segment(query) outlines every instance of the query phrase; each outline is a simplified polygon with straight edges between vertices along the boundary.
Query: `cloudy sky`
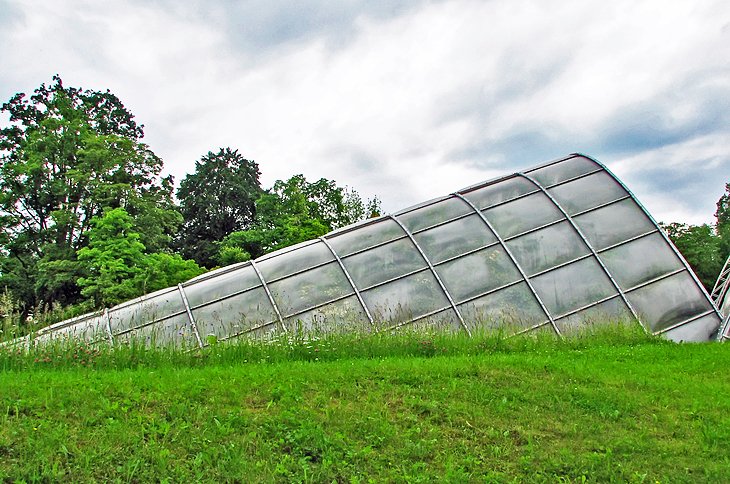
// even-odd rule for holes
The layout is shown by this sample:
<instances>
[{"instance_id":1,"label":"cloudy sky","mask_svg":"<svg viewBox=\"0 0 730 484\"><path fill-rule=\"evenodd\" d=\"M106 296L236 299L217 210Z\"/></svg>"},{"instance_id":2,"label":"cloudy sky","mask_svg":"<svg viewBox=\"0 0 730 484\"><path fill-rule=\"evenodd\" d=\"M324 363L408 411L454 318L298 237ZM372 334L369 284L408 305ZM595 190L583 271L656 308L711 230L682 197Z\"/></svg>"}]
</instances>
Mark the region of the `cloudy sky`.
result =
<instances>
[{"instance_id":1,"label":"cloudy sky","mask_svg":"<svg viewBox=\"0 0 730 484\"><path fill-rule=\"evenodd\" d=\"M5 102L16 92L31 92L58 72L66 85L114 92L145 126L145 140L165 162L166 170L180 180L203 154L227 145L260 164L264 186L301 172L311 180L326 176L367 196L379 195L387 212L577 151L597 157L622 178L659 221L712 222L716 202L730 178L730 4L725 0L649 1L455 0L433 1L330 0L281 2L276 0L216 1L141 0L135 1L0 0L0 101Z\"/></svg>"}]
</instances>

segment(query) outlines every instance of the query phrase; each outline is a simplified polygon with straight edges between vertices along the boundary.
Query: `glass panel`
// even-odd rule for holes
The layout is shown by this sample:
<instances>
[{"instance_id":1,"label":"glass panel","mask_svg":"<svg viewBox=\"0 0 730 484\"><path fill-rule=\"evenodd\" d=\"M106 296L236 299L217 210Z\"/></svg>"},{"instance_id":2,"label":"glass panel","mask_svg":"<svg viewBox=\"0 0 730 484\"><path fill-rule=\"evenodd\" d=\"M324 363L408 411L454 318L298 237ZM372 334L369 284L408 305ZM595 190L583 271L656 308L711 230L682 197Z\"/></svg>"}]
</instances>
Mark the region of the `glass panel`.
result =
<instances>
[{"instance_id":1,"label":"glass panel","mask_svg":"<svg viewBox=\"0 0 730 484\"><path fill-rule=\"evenodd\" d=\"M340 257L393 240L400 237L404 237L405 235L401 227L394 221L390 219L384 219L380 221L372 224L357 228L351 231L336 235L327 238L330 244Z\"/></svg>"},{"instance_id":2,"label":"glass panel","mask_svg":"<svg viewBox=\"0 0 730 484\"><path fill-rule=\"evenodd\" d=\"M596 250L601 249L655 229L654 225L632 199L627 199L573 218L575 222L586 237Z\"/></svg>"},{"instance_id":3,"label":"glass panel","mask_svg":"<svg viewBox=\"0 0 730 484\"><path fill-rule=\"evenodd\" d=\"M111 329L114 334L144 324L153 320L162 318L172 314L185 311L184 305L179 291L175 288L165 293L150 298L138 303L110 309L108 313Z\"/></svg>"},{"instance_id":4,"label":"glass panel","mask_svg":"<svg viewBox=\"0 0 730 484\"><path fill-rule=\"evenodd\" d=\"M414 237L433 265L442 261L489 244L495 242L496 238L488 227L478 215L474 215L416 234Z\"/></svg>"},{"instance_id":5,"label":"glass panel","mask_svg":"<svg viewBox=\"0 0 730 484\"><path fill-rule=\"evenodd\" d=\"M372 330L370 324L357 298L353 296L292 317L285 320L285 324L290 332L301 332L318 334L333 333L355 333Z\"/></svg>"},{"instance_id":6,"label":"glass panel","mask_svg":"<svg viewBox=\"0 0 730 484\"><path fill-rule=\"evenodd\" d=\"M348 294L352 294L353 290L341 269L337 263L331 263L324 266L272 283L269 287L273 297L276 302L283 317L287 316Z\"/></svg>"},{"instance_id":7,"label":"glass panel","mask_svg":"<svg viewBox=\"0 0 730 484\"><path fill-rule=\"evenodd\" d=\"M445 310L411 323L399 327L395 330L402 331L412 331L422 333L447 332L458 332L463 330L456 314L452 308Z\"/></svg>"},{"instance_id":8,"label":"glass panel","mask_svg":"<svg viewBox=\"0 0 730 484\"><path fill-rule=\"evenodd\" d=\"M261 272L267 284L272 281L299 271L310 268L322 263L334 260L334 256L324 243L317 242L299 249L256 262L257 266Z\"/></svg>"},{"instance_id":9,"label":"glass panel","mask_svg":"<svg viewBox=\"0 0 730 484\"><path fill-rule=\"evenodd\" d=\"M252 288L261 285L260 281L254 270L249 264L240 268L227 273L221 274L213 278L202 280L190 285L184 287L188 302L192 308L208 302L212 300L227 296L236 292Z\"/></svg>"},{"instance_id":10,"label":"glass panel","mask_svg":"<svg viewBox=\"0 0 730 484\"><path fill-rule=\"evenodd\" d=\"M627 193L607 172L603 171L553 188L548 190L550 193L567 213L571 215L618 199L627 195Z\"/></svg>"},{"instance_id":11,"label":"glass panel","mask_svg":"<svg viewBox=\"0 0 730 484\"><path fill-rule=\"evenodd\" d=\"M536 291L550 312L555 317L609 296L616 292L609 279L596 260L591 257L574 263L539 276L532 280Z\"/></svg>"},{"instance_id":12,"label":"glass panel","mask_svg":"<svg viewBox=\"0 0 730 484\"><path fill-rule=\"evenodd\" d=\"M213 335L219 339L270 322L277 321L277 317L264 289L260 287L212 304L193 310L193 314L201 337L205 340L206 336Z\"/></svg>"},{"instance_id":13,"label":"glass panel","mask_svg":"<svg viewBox=\"0 0 730 484\"><path fill-rule=\"evenodd\" d=\"M438 274L454 301L459 302L477 296L497 287L519 280L521 276L517 268L501 246L494 246L435 267Z\"/></svg>"},{"instance_id":14,"label":"glass panel","mask_svg":"<svg viewBox=\"0 0 730 484\"><path fill-rule=\"evenodd\" d=\"M529 289L527 284L523 282L457 306L468 327L474 332L485 331L502 330L509 334L513 333L548 320L546 315Z\"/></svg>"},{"instance_id":15,"label":"glass panel","mask_svg":"<svg viewBox=\"0 0 730 484\"><path fill-rule=\"evenodd\" d=\"M343 264L358 288L363 289L414 270L427 267L427 264L410 239L406 238L342 259Z\"/></svg>"},{"instance_id":16,"label":"glass panel","mask_svg":"<svg viewBox=\"0 0 730 484\"><path fill-rule=\"evenodd\" d=\"M186 314L160 322L117 336L116 340L122 343L128 343L132 342L149 346L166 346L171 345L177 347L197 347L198 343Z\"/></svg>"},{"instance_id":17,"label":"glass panel","mask_svg":"<svg viewBox=\"0 0 730 484\"><path fill-rule=\"evenodd\" d=\"M670 327L703 312L709 310L711 306L688 272L683 272L658 281L649 285L627 293L627 297L644 323L654 332Z\"/></svg>"},{"instance_id":18,"label":"glass panel","mask_svg":"<svg viewBox=\"0 0 730 484\"><path fill-rule=\"evenodd\" d=\"M90 317L73 324L60 328L48 333L48 340L69 339L67 340L76 339L91 341L100 340L109 341L107 329L107 316L104 314Z\"/></svg>"},{"instance_id":19,"label":"glass panel","mask_svg":"<svg viewBox=\"0 0 730 484\"><path fill-rule=\"evenodd\" d=\"M547 187L555 184L595 170L600 169L600 166L585 157L577 156L561 162L526 173L531 177L537 180L542 186Z\"/></svg>"},{"instance_id":20,"label":"glass panel","mask_svg":"<svg viewBox=\"0 0 730 484\"><path fill-rule=\"evenodd\" d=\"M524 271L530 275L571 260L590 252L584 241L578 235L572 226L566 221L506 242L509 248Z\"/></svg>"},{"instance_id":21,"label":"glass panel","mask_svg":"<svg viewBox=\"0 0 730 484\"><path fill-rule=\"evenodd\" d=\"M696 320L663 333L663 337L676 342L700 342L715 341L720 324L720 318L714 313L702 317Z\"/></svg>"},{"instance_id":22,"label":"glass panel","mask_svg":"<svg viewBox=\"0 0 730 484\"><path fill-rule=\"evenodd\" d=\"M683 267L679 259L660 234L656 233L602 253L600 257L618 284L625 290Z\"/></svg>"},{"instance_id":23,"label":"glass panel","mask_svg":"<svg viewBox=\"0 0 730 484\"><path fill-rule=\"evenodd\" d=\"M381 321L387 321L392 323L403 322L416 318L429 312L449 306L447 299L432 273L428 271L424 271L393 282L363 292L362 296L374 319Z\"/></svg>"},{"instance_id":24,"label":"glass panel","mask_svg":"<svg viewBox=\"0 0 730 484\"><path fill-rule=\"evenodd\" d=\"M547 337L555 337L558 335L552 325L548 321L548 323L532 329L520 335L522 337L544 338Z\"/></svg>"},{"instance_id":25,"label":"glass panel","mask_svg":"<svg viewBox=\"0 0 730 484\"><path fill-rule=\"evenodd\" d=\"M556 320L556 324L563 334L574 332L589 331L594 328L613 325L632 325L638 327L639 323L635 321L624 301L618 295L614 298L564 318Z\"/></svg>"},{"instance_id":26,"label":"glass panel","mask_svg":"<svg viewBox=\"0 0 730 484\"><path fill-rule=\"evenodd\" d=\"M537 193L482 212L493 225L495 229L504 239L545 224L565 217L549 198L544 193Z\"/></svg>"},{"instance_id":27,"label":"glass panel","mask_svg":"<svg viewBox=\"0 0 730 484\"><path fill-rule=\"evenodd\" d=\"M480 210L525 194L539 190L533 183L522 177L517 176L463 194L463 196Z\"/></svg>"},{"instance_id":28,"label":"glass panel","mask_svg":"<svg viewBox=\"0 0 730 484\"><path fill-rule=\"evenodd\" d=\"M412 232L420 230L474 211L459 198L453 197L415 210L398 216L397 218Z\"/></svg>"}]
</instances>

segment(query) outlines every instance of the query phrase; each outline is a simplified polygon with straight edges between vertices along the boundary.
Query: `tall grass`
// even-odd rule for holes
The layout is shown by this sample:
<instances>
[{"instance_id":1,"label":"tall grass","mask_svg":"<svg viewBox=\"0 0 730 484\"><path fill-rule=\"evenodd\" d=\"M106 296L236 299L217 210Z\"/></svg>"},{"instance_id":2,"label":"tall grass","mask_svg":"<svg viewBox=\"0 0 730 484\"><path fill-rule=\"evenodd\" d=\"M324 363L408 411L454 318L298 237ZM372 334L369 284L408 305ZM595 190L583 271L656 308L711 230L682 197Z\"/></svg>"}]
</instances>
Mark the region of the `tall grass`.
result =
<instances>
[{"instance_id":1,"label":"tall grass","mask_svg":"<svg viewBox=\"0 0 730 484\"><path fill-rule=\"evenodd\" d=\"M538 351L605 345L662 344L662 339L646 334L637 324L607 323L584 327L561 339L547 331L514 335L498 330L475 331L471 336L461 333L422 330L370 333L281 334L265 340L241 338L218 343L212 338L205 348L158 346L147 340L133 340L112 346L105 342L95 344L71 339L54 340L27 349L24 344L0 347L0 371L21 371L37 369L90 367L100 369L126 369L144 367L198 367L202 365L236 365L250 363L276 363L300 361L333 361L345 359L369 359L395 357L420 357L463 356L503 352Z\"/></svg>"}]
</instances>

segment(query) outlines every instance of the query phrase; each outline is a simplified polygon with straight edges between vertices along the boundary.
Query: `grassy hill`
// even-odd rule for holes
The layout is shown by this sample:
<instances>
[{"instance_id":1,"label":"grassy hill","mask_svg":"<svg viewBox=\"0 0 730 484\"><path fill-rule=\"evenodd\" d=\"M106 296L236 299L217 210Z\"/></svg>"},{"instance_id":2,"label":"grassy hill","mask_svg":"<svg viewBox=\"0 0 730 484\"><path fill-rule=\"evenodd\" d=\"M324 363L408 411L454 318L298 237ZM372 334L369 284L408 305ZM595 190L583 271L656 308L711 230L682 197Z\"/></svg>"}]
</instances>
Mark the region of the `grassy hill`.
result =
<instances>
[{"instance_id":1,"label":"grassy hill","mask_svg":"<svg viewBox=\"0 0 730 484\"><path fill-rule=\"evenodd\" d=\"M230 482L275 481L330 482L540 481L727 482L730 477L730 346L718 344L673 344L628 331L580 335L564 341L540 337L503 338L492 334L469 339L461 336L414 334L362 337L335 336L314 341L281 340L273 344L241 343L185 353L134 346L116 349L63 345L26 354L0 348L0 480L11 481Z\"/></svg>"}]
</instances>

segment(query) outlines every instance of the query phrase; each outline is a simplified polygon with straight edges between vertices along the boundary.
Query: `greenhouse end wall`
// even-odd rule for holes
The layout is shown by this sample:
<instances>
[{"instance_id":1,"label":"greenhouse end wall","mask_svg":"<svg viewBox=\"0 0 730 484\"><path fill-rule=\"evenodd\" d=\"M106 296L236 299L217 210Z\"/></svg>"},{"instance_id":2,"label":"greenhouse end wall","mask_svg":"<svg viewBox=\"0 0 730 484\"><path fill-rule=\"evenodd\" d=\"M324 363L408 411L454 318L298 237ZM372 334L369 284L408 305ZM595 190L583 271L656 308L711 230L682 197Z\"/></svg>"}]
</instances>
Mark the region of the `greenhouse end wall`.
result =
<instances>
[{"instance_id":1,"label":"greenhouse end wall","mask_svg":"<svg viewBox=\"0 0 730 484\"><path fill-rule=\"evenodd\" d=\"M317 239L263 256L257 260L222 268L181 284L105 310L50 326L25 342L29 345L64 337L116 343L137 339L154 344L197 346L240 337L270 337L277 333L374 331L422 328L468 332L498 329L512 333L547 331L561 335L587 325L639 323L646 331L677 341L705 341L727 337L721 314L677 250L627 188L599 162L583 155L576 154L523 171L475 185L396 213L343 228Z\"/></svg>"}]
</instances>

